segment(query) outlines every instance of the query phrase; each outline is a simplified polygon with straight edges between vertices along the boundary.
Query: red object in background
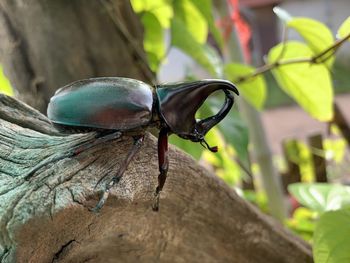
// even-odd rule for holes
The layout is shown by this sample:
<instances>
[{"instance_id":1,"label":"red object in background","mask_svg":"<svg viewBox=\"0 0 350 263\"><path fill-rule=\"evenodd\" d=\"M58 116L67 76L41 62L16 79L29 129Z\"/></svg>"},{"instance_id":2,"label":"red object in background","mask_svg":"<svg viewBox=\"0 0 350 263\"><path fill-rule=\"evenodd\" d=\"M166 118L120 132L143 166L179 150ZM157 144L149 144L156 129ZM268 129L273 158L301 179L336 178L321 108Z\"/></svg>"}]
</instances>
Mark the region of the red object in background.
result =
<instances>
[{"instance_id":1,"label":"red object in background","mask_svg":"<svg viewBox=\"0 0 350 263\"><path fill-rule=\"evenodd\" d=\"M250 28L248 24L241 16L239 10L239 0L227 0L228 5L230 8L230 19L233 25L235 26L242 49L244 57L245 62L249 63L251 60L251 54L249 46L249 43L251 39L251 32Z\"/></svg>"},{"instance_id":2,"label":"red object in background","mask_svg":"<svg viewBox=\"0 0 350 263\"><path fill-rule=\"evenodd\" d=\"M237 33L242 50L245 62L249 63L251 60L251 54L249 44L251 37L251 31L249 25L244 20L241 16L239 10L239 0L227 0L227 4L229 8L229 17L224 18L219 21L219 25L223 30L223 36L226 43L229 38L232 31L233 25L236 29Z\"/></svg>"}]
</instances>

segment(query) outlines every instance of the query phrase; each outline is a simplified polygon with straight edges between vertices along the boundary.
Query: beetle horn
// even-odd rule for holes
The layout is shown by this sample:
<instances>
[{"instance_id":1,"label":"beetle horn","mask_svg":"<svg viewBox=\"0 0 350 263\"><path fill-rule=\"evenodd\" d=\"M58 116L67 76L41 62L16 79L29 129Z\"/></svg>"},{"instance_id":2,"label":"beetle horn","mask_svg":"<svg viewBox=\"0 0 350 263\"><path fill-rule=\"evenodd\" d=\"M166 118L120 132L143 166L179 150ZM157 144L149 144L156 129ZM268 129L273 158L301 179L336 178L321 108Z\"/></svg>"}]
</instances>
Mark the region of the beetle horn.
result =
<instances>
[{"instance_id":1,"label":"beetle horn","mask_svg":"<svg viewBox=\"0 0 350 263\"><path fill-rule=\"evenodd\" d=\"M183 138L198 142L202 142L206 133L214 126L224 118L230 110L234 101L233 96L229 91L239 94L237 89L231 82L224 80L209 79L197 81L170 84L166 84L158 86L156 91L158 98L159 113L172 132ZM197 111L210 94L218 90L223 90L226 96L224 105L216 115L207 118L196 122L195 115Z\"/></svg>"}]
</instances>

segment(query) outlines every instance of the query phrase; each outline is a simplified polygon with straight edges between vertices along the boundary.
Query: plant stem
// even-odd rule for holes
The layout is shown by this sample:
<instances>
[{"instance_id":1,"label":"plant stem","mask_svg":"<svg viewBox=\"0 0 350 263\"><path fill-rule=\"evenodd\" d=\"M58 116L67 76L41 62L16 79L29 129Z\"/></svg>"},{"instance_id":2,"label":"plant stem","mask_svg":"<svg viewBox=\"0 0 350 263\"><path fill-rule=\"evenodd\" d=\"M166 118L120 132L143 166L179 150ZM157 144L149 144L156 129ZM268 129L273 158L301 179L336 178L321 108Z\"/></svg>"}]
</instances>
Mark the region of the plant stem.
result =
<instances>
[{"instance_id":1,"label":"plant stem","mask_svg":"<svg viewBox=\"0 0 350 263\"><path fill-rule=\"evenodd\" d=\"M269 208L269 210L272 216L281 221L285 218L287 213L282 189L281 179L273 164L272 155L269 144L260 114L259 112L243 99L238 101L240 111L249 129L249 139L253 147L253 153L255 161L258 163L260 169L262 186L267 196Z\"/></svg>"},{"instance_id":2,"label":"plant stem","mask_svg":"<svg viewBox=\"0 0 350 263\"><path fill-rule=\"evenodd\" d=\"M240 77L234 82L236 83L240 83L264 73L280 66L293 64L300 63L304 63L319 64L325 62L322 58L331 52L335 53L342 44L346 41L350 39L350 32L349 34L342 38L333 43L334 44L327 48L323 51L316 55L309 58L298 58L282 60L267 64L264 65L255 69L255 71L249 74Z\"/></svg>"}]
</instances>

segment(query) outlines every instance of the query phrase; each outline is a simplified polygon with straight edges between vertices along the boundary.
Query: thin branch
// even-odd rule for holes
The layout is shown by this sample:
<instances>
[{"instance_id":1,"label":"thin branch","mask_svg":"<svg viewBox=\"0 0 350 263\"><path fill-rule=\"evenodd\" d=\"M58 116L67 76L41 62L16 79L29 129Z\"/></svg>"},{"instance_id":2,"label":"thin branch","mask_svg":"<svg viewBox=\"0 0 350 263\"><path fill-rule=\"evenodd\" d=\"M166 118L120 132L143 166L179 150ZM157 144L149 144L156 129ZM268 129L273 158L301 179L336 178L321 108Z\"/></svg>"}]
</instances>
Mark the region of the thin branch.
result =
<instances>
[{"instance_id":1,"label":"thin branch","mask_svg":"<svg viewBox=\"0 0 350 263\"><path fill-rule=\"evenodd\" d=\"M336 41L333 45L326 49L322 52L314 57L313 59L316 60L313 62L317 63L317 60L325 55L329 52L332 51L334 53L336 52L341 45L345 42L350 39L350 32L349 34L342 38Z\"/></svg>"},{"instance_id":2,"label":"thin branch","mask_svg":"<svg viewBox=\"0 0 350 263\"><path fill-rule=\"evenodd\" d=\"M342 38L334 42L334 44L327 48L325 50L318 54L309 58L296 58L288 59L281 61L277 61L270 64L266 64L262 66L255 69L255 71L249 74L239 77L236 81L236 83L240 83L248 80L273 69L280 66L293 64L300 63L305 63L318 64L322 63L329 58L329 54L331 51L333 55L334 54L342 44L346 41L350 39L350 32L349 34Z\"/></svg>"}]
</instances>

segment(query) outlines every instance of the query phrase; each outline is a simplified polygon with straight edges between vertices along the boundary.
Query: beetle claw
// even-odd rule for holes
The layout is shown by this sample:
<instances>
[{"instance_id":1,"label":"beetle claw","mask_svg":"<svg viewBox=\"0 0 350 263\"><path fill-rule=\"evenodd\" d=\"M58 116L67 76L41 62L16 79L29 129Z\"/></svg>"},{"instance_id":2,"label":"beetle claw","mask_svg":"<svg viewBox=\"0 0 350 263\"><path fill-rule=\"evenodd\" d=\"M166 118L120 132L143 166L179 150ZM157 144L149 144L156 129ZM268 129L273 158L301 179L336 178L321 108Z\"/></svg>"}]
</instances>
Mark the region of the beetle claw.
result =
<instances>
[{"instance_id":1,"label":"beetle claw","mask_svg":"<svg viewBox=\"0 0 350 263\"><path fill-rule=\"evenodd\" d=\"M89 209L91 212L98 213L104 205L107 199L108 199L109 193L109 189L105 189L102 194L99 201L95 207L91 209Z\"/></svg>"},{"instance_id":2,"label":"beetle claw","mask_svg":"<svg viewBox=\"0 0 350 263\"><path fill-rule=\"evenodd\" d=\"M97 213L104 205L109 195L109 190L117 184L118 184L124 173L127 168L128 165L134 156L138 151L142 145L143 140L144 136L142 135L143 136L134 137L134 144L130 151L129 152L126 158L120 167L117 174L110 179L105 186L105 188L101 197L98 203L94 208L90 209L90 211L95 212ZM99 180L95 186L99 185L102 180L107 176L105 175Z\"/></svg>"},{"instance_id":3,"label":"beetle claw","mask_svg":"<svg viewBox=\"0 0 350 263\"><path fill-rule=\"evenodd\" d=\"M200 141L200 143L202 146L210 151L215 153L218 152L218 146L210 147L207 142L203 139Z\"/></svg>"},{"instance_id":4,"label":"beetle claw","mask_svg":"<svg viewBox=\"0 0 350 263\"><path fill-rule=\"evenodd\" d=\"M156 192L153 200L152 209L152 210L156 212L159 211L159 204L160 196L160 192L157 193Z\"/></svg>"},{"instance_id":5,"label":"beetle claw","mask_svg":"<svg viewBox=\"0 0 350 263\"><path fill-rule=\"evenodd\" d=\"M108 199L109 193L110 188L111 188L120 181L120 177L122 176L115 176L107 183L105 189L102 194L98 203L94 208L90 209L90 211L97 213L98 213L101 208L103 207L107 199ZM96 189L96 187L106 176L103 177L103 178L99 180L95 187Z\"/></svg>"}]
</instances>

